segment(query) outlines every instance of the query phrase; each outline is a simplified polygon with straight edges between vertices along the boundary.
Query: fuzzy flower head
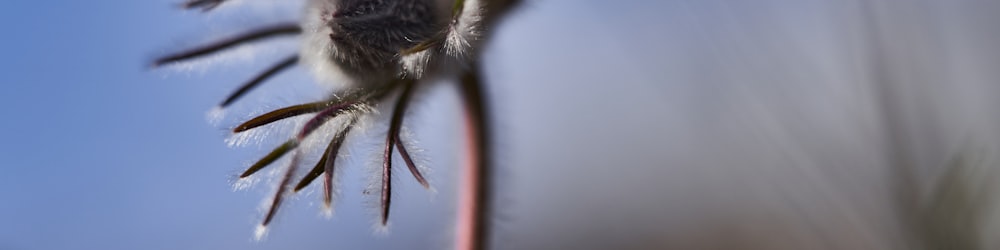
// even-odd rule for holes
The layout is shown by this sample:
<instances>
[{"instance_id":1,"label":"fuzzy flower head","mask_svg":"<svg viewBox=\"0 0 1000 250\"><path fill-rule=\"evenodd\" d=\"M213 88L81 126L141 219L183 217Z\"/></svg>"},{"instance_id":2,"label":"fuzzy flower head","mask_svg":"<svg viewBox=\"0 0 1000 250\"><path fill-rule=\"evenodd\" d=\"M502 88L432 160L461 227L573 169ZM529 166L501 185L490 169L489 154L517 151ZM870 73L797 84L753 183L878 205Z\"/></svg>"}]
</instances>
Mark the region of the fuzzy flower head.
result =
<instances>
[{"instance_id":1,"label":"fuzzy flower head","mask_svg":"<svg viewBox=\"0 0 1000 250\"><path fill-rule=\"evenodd\" d=\"M460 5L452 6L449 1L405 0L309 0L302 20L303 36L300 54L304 64L308 65L320 83L338 85L346 81L346 85L375 84L386 82L396 78L420 78L430 64L435 52L448 51L443 55L456 56L471 47L469 40L474 39L475 11L464 11L475 7L475 1L460 1Z\"/></svg>"},{"instance_id":2,"label":"fuzzy flower head","mask_svg":"<svg viewBox=\"0 0 1000 250\"><path fill-rule=\"evenodd\" d=\"M391 205L393 154L400 155L416 182L428 189L429 185L410 154L412 146L401 134L404 115L414 90L428 74L440 75L456 72L456 66L471 61L479 38L479 21L482 15L479 0L307 0L301 22L272 25L258 28L230 38L160 58L154 65L173 64L199 58L240 45L276 37L296 36L301 40L298 54L290 55L254 76L235 91L220 104L220 111L276 74L297 65L303 66L313 73L319 83L336 88L323 99L278 109L249 119L233 128L233 134L243 134L285 119L305 115L290 137L254 163L239 175L241 181L272 165L284 163L274 195L265 205L266 211L257 235L262 237L285 197L305 188L318 179L323 183L323 203L330 208L336 195L334 183L340 149L350 133L377 110L389 110L388 129L382 149L381 175L377 177L377 192L380 208L380 225L387 225ZM224 0L189 0L184 7L208 11L228 1ZM321 153L311 165L307 160L313 146ZM311 167L299 172L301 163ZM323 143L309 143L317 140Z\"/></svg>"}]
</instances>

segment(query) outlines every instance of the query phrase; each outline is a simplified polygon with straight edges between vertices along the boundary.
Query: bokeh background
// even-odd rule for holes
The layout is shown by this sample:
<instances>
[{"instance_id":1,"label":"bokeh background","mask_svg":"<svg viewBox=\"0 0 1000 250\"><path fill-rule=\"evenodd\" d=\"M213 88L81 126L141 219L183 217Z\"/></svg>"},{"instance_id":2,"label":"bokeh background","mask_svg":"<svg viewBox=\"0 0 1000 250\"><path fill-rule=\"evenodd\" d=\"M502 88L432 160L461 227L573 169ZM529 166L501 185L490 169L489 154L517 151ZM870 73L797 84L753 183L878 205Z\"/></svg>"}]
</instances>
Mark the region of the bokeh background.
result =
<instances>
[{"instance_id":1,"label":"bokeh background","mask_svg":"<svg viewBox=\"0 0 1000 250\"><path fill-rule=\"evenodd\" d=\"M718 0L609 1L529 0L497 27L483 58L494 108L498 191L495 245L505 249L1000 249L996 185L1000 144L1000 2L969 0L946 1ZM242 0L209 14L178 9L179 1L13 1L0 7L0 115L0 249L441 249L449 247L461 127L455 92L445 80L421 92L407 122L431 174L434 191L424 191L401 170L389 233L376 233L373 199L363 194L375 141L360 138L350 149L341 180L342 194L331 219L323 217L315 190L307 191L285 205L265 241L252 240L263 202L273 193L266 177L249 189L234 190L236 174L281 140L294 124L278 125L266 132L273 135L233 148L227 128L257 112L319 98L326 90L316 86L306 71L296 68L278 76L221 116L211 110L234 87L283 56L296 51L296 39L277 39L245 46L197 62L153 70L147 66L157 56L267 24L297 20L302 1Z\"/></svg>"}]
</instances>

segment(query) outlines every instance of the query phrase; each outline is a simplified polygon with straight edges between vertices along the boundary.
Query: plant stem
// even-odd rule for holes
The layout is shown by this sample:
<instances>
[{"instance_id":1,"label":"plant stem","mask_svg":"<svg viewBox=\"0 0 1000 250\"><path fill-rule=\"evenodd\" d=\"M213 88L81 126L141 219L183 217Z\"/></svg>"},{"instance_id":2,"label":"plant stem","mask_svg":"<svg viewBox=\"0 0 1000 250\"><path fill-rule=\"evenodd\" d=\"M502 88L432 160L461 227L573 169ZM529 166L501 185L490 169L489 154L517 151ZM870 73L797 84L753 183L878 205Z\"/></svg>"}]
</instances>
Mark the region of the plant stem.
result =
<instances>
[{"instance_id":1,"label":"plant stem","mask_svg":"<svg viewBox=\"0 0 1000 250\"><path fill-rule=\"evenodd\" d=\"M467 73L463 76L459 85L460 89L460 96L464 109L466 147L464 147L467 151L459 186L458 216L457 223L455 248L461 250L481 250L487 248L489 241L489 225L492 194L490 156L490 138L488 109L479 72L478 62L472 67L473 71Z\"/></svg>"}]
</instances>

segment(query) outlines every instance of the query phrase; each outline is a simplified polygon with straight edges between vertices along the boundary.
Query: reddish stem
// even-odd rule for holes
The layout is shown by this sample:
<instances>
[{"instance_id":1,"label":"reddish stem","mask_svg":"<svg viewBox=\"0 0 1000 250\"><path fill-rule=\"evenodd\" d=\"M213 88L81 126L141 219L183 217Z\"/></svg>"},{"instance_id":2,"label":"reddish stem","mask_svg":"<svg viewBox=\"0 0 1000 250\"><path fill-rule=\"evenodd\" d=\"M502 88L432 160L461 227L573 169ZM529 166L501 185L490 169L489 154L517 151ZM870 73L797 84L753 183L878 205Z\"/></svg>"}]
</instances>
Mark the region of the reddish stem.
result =
<instances>
[{"instance_id":1,"label":"reddish stem","mask_svg":"<svg viewBox=\"0 0 1000 250\"><path fill-rule=\"evenodd\" d=\"M488 120L486 102L478 72L473 71L465 74L460 83L461 97L464 109L466 148L466 154L459 186L459 196L455 248L461 250L478 250L487 249L489 232L488 223L490 211L491 193L489 157L489 139Z\"/></svg>"}]
</instances>

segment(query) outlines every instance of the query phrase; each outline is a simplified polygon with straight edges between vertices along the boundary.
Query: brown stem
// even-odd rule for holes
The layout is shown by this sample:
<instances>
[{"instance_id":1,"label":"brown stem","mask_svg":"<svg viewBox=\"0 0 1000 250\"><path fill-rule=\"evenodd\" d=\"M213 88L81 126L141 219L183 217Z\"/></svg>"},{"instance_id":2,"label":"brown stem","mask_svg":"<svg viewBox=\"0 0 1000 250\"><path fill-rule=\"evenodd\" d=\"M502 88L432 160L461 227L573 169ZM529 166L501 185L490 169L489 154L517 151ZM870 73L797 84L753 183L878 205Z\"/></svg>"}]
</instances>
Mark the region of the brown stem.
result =
<instances>
[{"instance_id":1,"label":"brown stem","mask_svg":"<svg viewBox=\"0 0 1000 250\"><path fill-rule=\"evenodd\" d=\"M490 217L492 197L490 154L490 143L489 120L487 102L478 70L478 63L472 67L474 71L466 73L462 78L460 84L460 94L463 104L464 110L467 156L463 165L464 167L459 187L460 194L456 235L456 249L463 250L479 250L488 248L490 234L488 223Z\"/></svg>"}]
</instances>

